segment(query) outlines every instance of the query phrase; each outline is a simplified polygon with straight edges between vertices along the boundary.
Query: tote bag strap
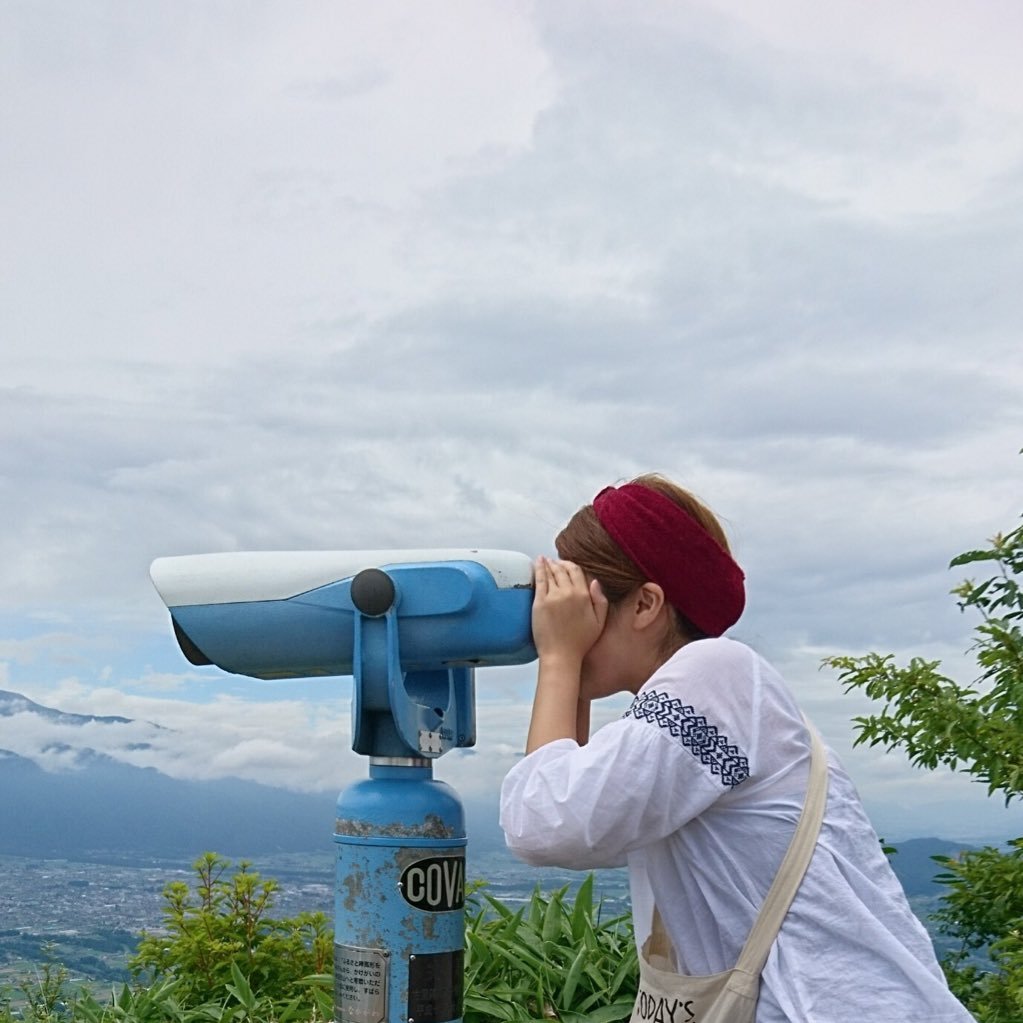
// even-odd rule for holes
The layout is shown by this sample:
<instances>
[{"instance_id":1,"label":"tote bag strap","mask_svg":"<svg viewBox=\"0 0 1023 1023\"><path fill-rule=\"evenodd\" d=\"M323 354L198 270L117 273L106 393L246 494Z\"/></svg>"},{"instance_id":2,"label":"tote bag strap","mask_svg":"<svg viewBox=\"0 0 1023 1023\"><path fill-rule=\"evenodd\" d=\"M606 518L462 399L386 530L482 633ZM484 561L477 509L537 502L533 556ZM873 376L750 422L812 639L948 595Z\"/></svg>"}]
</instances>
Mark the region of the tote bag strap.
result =
<instances>
[{"instance_id":1,"label":"tote bag strap","mask_svg":"<svg viewBox=\"0 0 1023 1023\"><path fill-rule=\"evenodd\" d=\"M811 739L811 761L806 795L798 823L786 853L738 959L735 969L757 975L761 973L773 943L812 858L824 814L828 788L827 755L819 735L805 715L803 719ZM669 962L674 958L674 950L658 908L655 903L648 951L664 957Z\"/></svg>"},{"instance_id":2,"label":"tote bag strap","mask_svg":"<svg viewBox=\"0 0 1023 1023\"><path fill-rule=\"evenodd\" d=\"M737 962L736 968L757 975L762 971L774 941L808 867L815 849L825 809L828 788L827 755L819 735L811 723L804 717L804 722L810 734L811 744L811 761L806 796L800 818L786 853Z\"/></svg>"}]
</instances>

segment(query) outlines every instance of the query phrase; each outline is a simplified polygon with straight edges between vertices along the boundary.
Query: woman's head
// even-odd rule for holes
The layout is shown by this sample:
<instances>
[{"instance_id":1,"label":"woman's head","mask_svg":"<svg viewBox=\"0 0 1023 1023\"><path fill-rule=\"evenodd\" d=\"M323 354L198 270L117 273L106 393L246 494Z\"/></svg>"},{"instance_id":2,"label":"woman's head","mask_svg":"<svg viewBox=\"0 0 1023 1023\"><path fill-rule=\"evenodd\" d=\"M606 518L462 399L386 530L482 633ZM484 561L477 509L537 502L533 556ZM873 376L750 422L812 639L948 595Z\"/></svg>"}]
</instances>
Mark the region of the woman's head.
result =
<instances>
[{"instance_id":1,"label":"woman's head","mask_svg":"<svg viewBox=\"0 0 1023 1023\"><path fill-rule=\"evenodd\" d=\"M554 541L560 558L575 562L599 582L612 607L647 582L657 583L664 591L672 613L662 641L669 653L690 640L720 633L737 619L742 609L742 574L731 558L727 537L714 514L690 493L657 473L639 476L616 491L610 487L576 513Z\"/></svg>"}]
</instances>

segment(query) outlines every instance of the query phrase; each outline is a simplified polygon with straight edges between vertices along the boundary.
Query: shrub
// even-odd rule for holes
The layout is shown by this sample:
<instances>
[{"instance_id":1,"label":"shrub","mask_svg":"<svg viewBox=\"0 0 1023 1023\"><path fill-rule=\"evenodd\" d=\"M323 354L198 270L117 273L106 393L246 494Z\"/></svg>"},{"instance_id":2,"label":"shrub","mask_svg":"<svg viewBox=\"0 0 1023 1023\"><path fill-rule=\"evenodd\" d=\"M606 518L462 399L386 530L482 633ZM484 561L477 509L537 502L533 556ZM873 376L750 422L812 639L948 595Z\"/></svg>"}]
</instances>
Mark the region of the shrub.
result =
<instances>
[{"instance_id":1,"label":"shrub","mask_svg":"<svg viewBox=\"0 0 1023 1023\"><path fill-rule=\"evenodd\" d=\"M105 1002L89 991L69 991L66 970L51 958L14 990L0 990L0 1023L302 1023L333 1018L332 937L325 915L304 913L287 920L270 916L277 882L260 878L244 861L232 874L230 861L208 852L195 863L194 887L178 881L165 887L162 932L144 933L130 965L136 983L113 990ZM478 886L466 902L464 1023L513 1023L556 1019L571 1023L616 1023L630 1016L638 982L638 966L630 916L602 917L602 904L594 899L594 876L588 875L571 901L567 885L545 897L537 887L526 904L514 911Z\"/></svg>"},{"instance_id":2,"label":"shrub","mask_svg":"<svg viewBox=\"0 0 1023 1023\"><path fill-rule=\"evenodd\" d=\"M264 880L243 861L232 874L229 860L208 852L195 862L196 880L194 891L182 882L173 882L164 889L163 933L144 933L129 967L139 983L175 982L163 990L183 1009L232 999L250 1012L260 1000L304 1011L305 1018L331 1012L329 1000L324 1001L325 980L332 968L333 936L326 914L305 912L284 920L269 915L278 883L271 879Z\"/></svg>"},{"instance_id":3,"label":"shrub","mask_svg":"<svg viewBox=\"0 0 1023 1023\"><path fill-rule=\"evenodd\" d=\"M1023 797L1023 525L997 535L982 549L968 551L951 560L950 568L976 564L995 570L979 583L967 579L953 589L961 610L979 614L973 647L980 673L973 679L961 684L942 674L940 662L913 657L905 667L898 666L891 654L870 653L859 657L828 657L824 663L836 669L846 690L858 689L884 705L879 713L855 718L859 742L904 751L914 765L933 770L942 766L967 773L1009 802ZM960 946L941 962L953 991L981 1023L1019 1023L1023 1018L1023 838L1016 838L1007 852L991 846L962 854L958 859L938 858L945 870L936 878L948 887L935 918L942 932L957 940Z\"/></svg>"},{"instance_id":4,"label":"shrub","mask_svg":"<svg viewBox=\"0 0 1023 1023\"><path fill-rule=\"evenodd\" d=\"M638 983L638 964L630 916L618 916L602 922L599 902L594 905L592 873L582 883L571 906L566 902L567 886L545 897L536 888L528 904L514 912L499 901L479 890L471 896L466 916L465 1023L480 1023L558 1019L571 1023L610 1023L630 1017Z\"/></svg>"}]
</instances>

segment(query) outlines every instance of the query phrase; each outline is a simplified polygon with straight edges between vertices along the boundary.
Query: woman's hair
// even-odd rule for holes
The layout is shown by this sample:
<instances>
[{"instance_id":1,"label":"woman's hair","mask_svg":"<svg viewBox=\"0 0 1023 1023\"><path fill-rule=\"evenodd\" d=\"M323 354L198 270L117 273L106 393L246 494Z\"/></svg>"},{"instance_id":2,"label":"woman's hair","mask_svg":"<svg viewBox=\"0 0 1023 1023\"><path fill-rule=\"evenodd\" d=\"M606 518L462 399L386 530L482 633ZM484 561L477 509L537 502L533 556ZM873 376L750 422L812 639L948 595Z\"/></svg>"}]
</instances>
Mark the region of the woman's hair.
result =
<instances>
[{"instance_id":1,"label":"woman's hair","mask_svg":"<svg viewBox=\"0 0 1023 1023\"><path fill-rule=\"evenodd\" d=\"M622 550L600 523L592 505L588 504L578 510L554 540L559 558L576 563L589 575L597 580L612 607L649 579ZM628 482L655 490L675 503L702 527L725 551L731 553L728 540L716 516L692 494L659 474L651 473L639 476ZM671 607L676 636L668 638L672 646L701 637L705 634L676 609Z\"/></svg>"}]
</instances>

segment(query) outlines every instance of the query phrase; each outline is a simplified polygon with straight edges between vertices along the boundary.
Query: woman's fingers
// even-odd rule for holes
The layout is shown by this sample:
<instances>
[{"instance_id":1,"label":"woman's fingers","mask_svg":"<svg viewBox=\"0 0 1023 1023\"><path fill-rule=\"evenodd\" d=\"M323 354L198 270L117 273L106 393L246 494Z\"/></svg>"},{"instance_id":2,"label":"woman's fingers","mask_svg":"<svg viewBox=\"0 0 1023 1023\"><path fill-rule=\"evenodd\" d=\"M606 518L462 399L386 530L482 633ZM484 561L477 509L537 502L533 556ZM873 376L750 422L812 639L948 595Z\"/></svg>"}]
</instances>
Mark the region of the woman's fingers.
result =
<instances>
[{"instance_id":1,"label":"woman's fingers","mask_svg":"<svg viewBox=\"0 0 1023 1023\"><path fill-rule=\"evenodd\" d=\"M585 574L579 565L572 562L561 562L567 577L574 586L580 586L587 589L587 583Z\"/></svg>"},{"instance_id":2,"label":"woman's fingers","mask_svg":"<svg viewBox=\"0 0 1023 1023\"><path fill-rule=\"evenodd\" d=\"M561 587L566 584L568 577L564 564L558 561L545 559L549 578L549 583L556 587Z\"/></svg>"},{"instance_id":3,"label":"woman's fingers","mask_svg":"<svg viewBox=\"0 0 1023 1023\"><path fill-rule=\"evenodd\" d=\"M534 587L537 594L546 594L548 587L548 563L546 558L539 556L534 563Z\"/></svg>"},{"instance_id":4,"label":"woman's fingers","mask_svg":"<svg viewBox=\"0 0 1023 1023\"><path fill-rule=\"evenodd\" d=\"M541 568L545 589L571 590L577 588L587 589L587 585L585 575L580 567L574 563L565 561L559 561L542 557L537 560Z\"/></svg>"}]
</instances>

